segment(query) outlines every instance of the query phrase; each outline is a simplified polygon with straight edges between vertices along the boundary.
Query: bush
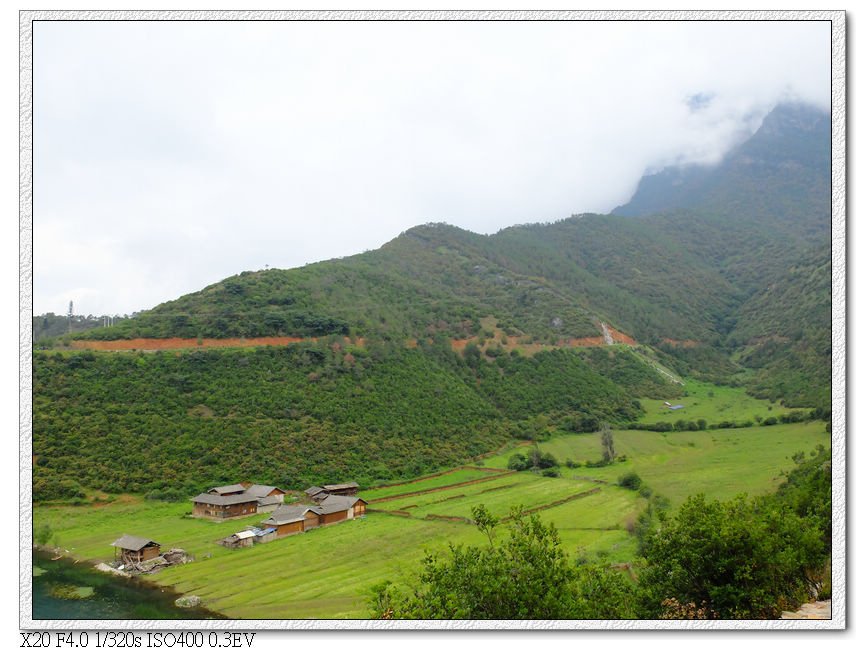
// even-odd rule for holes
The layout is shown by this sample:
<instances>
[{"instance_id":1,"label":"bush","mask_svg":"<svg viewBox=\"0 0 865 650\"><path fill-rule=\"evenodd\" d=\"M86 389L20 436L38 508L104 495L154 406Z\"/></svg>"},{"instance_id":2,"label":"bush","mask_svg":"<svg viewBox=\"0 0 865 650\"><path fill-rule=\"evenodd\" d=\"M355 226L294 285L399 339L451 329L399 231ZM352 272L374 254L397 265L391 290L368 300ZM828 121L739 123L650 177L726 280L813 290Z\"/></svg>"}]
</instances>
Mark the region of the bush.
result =
<instances>
[{"instance_id":1,"label":"bush","mask_svg":"<svg viewBox=\"0 0 865 650\"><path fill-rule=\"evenodd\" d=\"M509 458L507 466L509 470L523 471L529 468L530 466L529 462L525 455L519 453L515 453Z\"/></svg>"},{"instance_id":2,"label":"bush","mask_svg":"<svg viewBox=\"0 0 865 650\"><path fill-rule=\"evenodd\" d=\"M560 473L558 469L554 467L550 467L542 470L542 475L546 477L559 477Z\"/></svg>"},{"instance_id":3,"label":"bush","mask_svg":"<svg viewBox=\"0 0 865 650\"><path fill-rule=\"evenodd\" d=\"M634 472L629 472L622 476L618 480L618 485L624 488L636 491L640 489L642 485L642 479Z\"/></svg>"},{"instance_id":4,"label":"bush","mask_svg":"<svg viewBox=\"0 0 865 650\"><path fill-rule=\"evenodd\" d=\"M811 520L799 518L787 507L782 507L769 500L748 500L743 496L727 502L707 502L702 494L687 500L673 519L660 515L660 528L647 535L641 549L648 565L640 576L640 592L646 616L663 618L671 615L665 602L673 600L685 607L691 606L704 611L706 618L719 619L778 618L781 610L796 606L808 596L808 575L821 569L823 560L819 527Z\"/></svg>"}]
</instances>

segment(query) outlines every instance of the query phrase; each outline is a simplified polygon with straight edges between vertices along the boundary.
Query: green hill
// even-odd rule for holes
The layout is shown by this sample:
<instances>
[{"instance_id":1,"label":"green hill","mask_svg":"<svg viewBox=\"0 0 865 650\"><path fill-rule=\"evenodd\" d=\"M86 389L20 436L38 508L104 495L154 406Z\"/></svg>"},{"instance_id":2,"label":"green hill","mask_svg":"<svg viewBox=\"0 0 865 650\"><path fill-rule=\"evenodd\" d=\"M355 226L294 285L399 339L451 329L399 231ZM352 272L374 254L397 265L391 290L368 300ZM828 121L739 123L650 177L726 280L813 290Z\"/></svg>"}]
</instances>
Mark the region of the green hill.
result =
<instances>
[{"instance_id":1,"label":"green hill","mask_svg":"<svg viewBox=\"0 0 865 650\"><path fill-rule=\"evenodd\" d=\"M414 227L375 251L294 269L244 272L108 327L70 335L75 339L210 338L273 336L315 337L318 341L265 350L143 354L37 353L34 359L34 444L37 499L72 493L83 487L137 491L189 490L243 476L289 485L351 477L367 482L408 476L465 460L515 437L537 437L555 426L577 430L604 419L622 424L640 418L639 397L668 398L681 390L649 366L661 364L681 375L747 387L751 393L803 407L829 408L830 316L828 116L802 106L780 106L767 117L762 127L715 167L664 172L644 180L631 203L611 215L579 215L556 223L515 226L486 237L441 223ZM563 350L568 339L599 338L607 324L644 345L640 354L614 346L599 350ZM474 338L459 354L452 351L453 340Z\"/></svg>"}]
</instances>

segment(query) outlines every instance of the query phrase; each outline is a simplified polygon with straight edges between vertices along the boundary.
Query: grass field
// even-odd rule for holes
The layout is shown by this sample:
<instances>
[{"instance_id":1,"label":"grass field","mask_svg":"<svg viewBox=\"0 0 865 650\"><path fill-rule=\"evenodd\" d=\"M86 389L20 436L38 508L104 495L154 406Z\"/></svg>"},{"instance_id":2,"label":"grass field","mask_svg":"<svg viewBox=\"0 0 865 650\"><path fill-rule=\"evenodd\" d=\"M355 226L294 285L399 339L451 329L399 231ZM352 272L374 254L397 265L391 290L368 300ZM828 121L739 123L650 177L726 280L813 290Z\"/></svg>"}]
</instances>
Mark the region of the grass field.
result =
<instances>
[{"instance_id":1,"label":"grass field","mask_svg":"<svg viewBox=\"0 0 865 650\"><path fill-rule=\"evenodd\" d=\"M598 468L560 468L563 477L597 479L615 483L625 472L634 471L654 490L670 499L674 507L683 502L687 496L701 492L713 498L726 499L743 492L751 494L765 493L774 489L780 481L780 471L793 468L792 455L798 451L809 452L819 444L828 446L831 438L825 430L825 422L814 422L736 429L660 433L634 430L613 431L616 455L627 457L625 461ZM580 434L554 438L539 445L540 451L552 453L561 463L568 459L582 463L601 460L600 434ZM483 461L491 467L504 467L513 450Z\"/></svg>"},{"instance_id":2,"label":"grass field","mask_svg":"<svg viewBox=\"0 0 865 650\"><path fill-rule=\"evenodd\" d=\"M764 400L759 400L750 396L741 388L714 385L689 379L684 387L686 395L668 400L675 405L684 405L683 409L672 411L664 404L664 400L641 399L641 404L646 412L638 421L644 423L668 422L672 424L678 420L693 421L704 419L710 424L726 421L744 422L749 420L756 423L756 418L767 418L789 412L792 409Z\"/></svg>"},{"instance_id":3,"label":"grass field","mask_svg":"<svg viewBox=\"0 0 865 650\"><path fill-rule=\"evenodd\" d=\"M112 560L111 542L124 533L152 538L167 548L180 546L195 556L194 563L169 568L147 579L202 598L204 606L236 619L364 618L367 614L366 599L371 586L384 580L405 581L417 572L425 551L442 551L451 543L483 544L484 536L467 522L443 520L434 517L469 518L474 505L483 504L496 516L506 516L514 505L536 510L542 519L557 525L564 549L573 557L599 558L613 563L633 560L636 543L626 530L646 504L636 492L617 487L616 482L625 472L636 471L653 491L665 496L677 507L688 495L704 492L708 497L725 499L743 492L755 494L770 492L778 483L782 471L793 467L792 454L830 443L823 421L776 426L661 433L630 430L613 432L616 452L626 460L597 468L564 466L565 461L597 461L602 456L599 434L561 435L539 445L541 452L550 452L561 462L561 478L548 478L527 472L515 473L489 472L506 468L511 453L530 451L515 441L513 448L483 460L480 467L456 467L454 471L361 492L373 511L364 517L246 549L230 550L215 544L216 540L266 519L266 515L219 523L189 518L190 503L172 504L133 498L98 506L35 506L34 527L48 523L56 535L55 543L75 557L91 560ZM703 417L711 422L748 419L763 411L776 414L783 410L749 398L737 389L699 387L689 381L691 395L679 401L694 408L685 418ZM396 509L409 516L385 513Z\"/></svg>"},{"instance_id":4,"label":"grass field","mask_svg":"<svg viewBox=\"0 0 865 650\"><path fill-rule=\"evenodd\" d=\"M459 483L483 479L494 478L497 474L481 468L464 467L445 473L402 483L374 488L363 491L360 495L369 502L402 494L430 490Z\"/></svg>"}]
</instances>

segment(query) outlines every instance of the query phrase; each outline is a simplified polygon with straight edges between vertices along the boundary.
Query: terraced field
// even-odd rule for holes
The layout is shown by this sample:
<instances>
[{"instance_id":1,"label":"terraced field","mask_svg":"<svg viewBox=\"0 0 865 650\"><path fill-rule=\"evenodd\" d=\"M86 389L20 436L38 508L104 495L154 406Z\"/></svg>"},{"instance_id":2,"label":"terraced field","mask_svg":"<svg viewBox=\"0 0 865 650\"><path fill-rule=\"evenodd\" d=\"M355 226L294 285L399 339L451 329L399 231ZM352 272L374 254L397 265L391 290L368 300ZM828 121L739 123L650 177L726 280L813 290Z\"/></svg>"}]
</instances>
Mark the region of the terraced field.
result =
<instances>
[{"instance_id":1,"label":"terraced field","mask_svg":"<svg viewBox=\"0 0 865 650\"><path fill-rule=\"evenodd\" d=\"M792 455L800 451L807 454L819 444L829 447L830 439L823 422L813 422L733 429L662 433L632 430L613 431L616 454L625 462L617 462L605 467L592 468L584 466L586 461L601 460L600 434L581 434L557 437L539 444L540 451L551 453L563 464L560 469L563 477L575 479L592 479L615 483L625 472L634 471L654 490L669 498L674 506L678 506L687 496L701 492L712 498L727 499L744 492L755 495L772 491L781 480L780 471L793 468ZM518 450L510 450L485 460L483 464L495 468L506 467L509 457ZM563 465L567 459L580 463L582 467L568 468Z\"/></svg>"}]
</instances>

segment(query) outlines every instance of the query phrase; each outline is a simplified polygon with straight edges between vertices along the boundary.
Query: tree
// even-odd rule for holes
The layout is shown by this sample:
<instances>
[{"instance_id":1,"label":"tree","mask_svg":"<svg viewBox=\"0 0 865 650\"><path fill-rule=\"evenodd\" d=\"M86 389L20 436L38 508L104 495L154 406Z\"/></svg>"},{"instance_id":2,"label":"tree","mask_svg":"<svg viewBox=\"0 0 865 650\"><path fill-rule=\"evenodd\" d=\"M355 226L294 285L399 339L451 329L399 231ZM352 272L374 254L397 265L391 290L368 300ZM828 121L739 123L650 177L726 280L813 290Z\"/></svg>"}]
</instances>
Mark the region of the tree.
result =
<instances>
[{"instance_id":1,"label":"tree","mask_svg":"<svg viewBox=\"0 0 865 650\"><path fill-rule=\"evenodd\" d=\"M485 546L450 546L446 556L427 554L423 561L418 583L411 587L382 583L374 589L370 603L375 618L456 619L565 619L588 618L634 618L633 590L624 575L603 567L574 565L561 547L558 534L553 524L544 524L536 514L525 518L518 510L513 510L509 539L497 545L491 535L497 521L481 506L473 509L473 517L490 542Z\"/></svg>"},{"instance_id":2,"label":"tree","mask_svg":"<svg viewBox=\"0 0 865 650\"><path fill-rule=\"evenodd\" d=\"M609 423L603 422L600 431L601 437L602 453L605 462L611 462L615 457L614 442L612 433Z\"/></svg>"},{"instance_id":3,"label":"tree","mask_svg":"<svg viewBox=\"0 0 865 650\"><path fill-rule=\"evenodd\" d=\"M642 550L648 564L640 575L641 600L647 617L672 617L693 614L715 619L777 618L782 609L795 606L807 596L807 574L820 568L822 563L820 530L790 511L769 501L747 500L744 495L728 502L707 502L703 494L688 499L673 519L660 514L660 528L647 535Z\"/></svg>"}]
</instances>

